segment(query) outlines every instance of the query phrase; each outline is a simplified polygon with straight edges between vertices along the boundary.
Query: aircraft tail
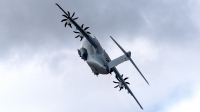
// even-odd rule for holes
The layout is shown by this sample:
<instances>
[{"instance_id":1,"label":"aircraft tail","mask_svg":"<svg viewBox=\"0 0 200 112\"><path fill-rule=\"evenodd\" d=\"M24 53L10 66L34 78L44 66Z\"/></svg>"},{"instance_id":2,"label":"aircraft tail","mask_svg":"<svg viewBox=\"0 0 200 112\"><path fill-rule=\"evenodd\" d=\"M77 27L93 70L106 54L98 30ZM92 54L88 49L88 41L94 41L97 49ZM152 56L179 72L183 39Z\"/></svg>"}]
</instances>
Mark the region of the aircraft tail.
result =
<instances>
[{"instance_id":1,"label":"aircraft tail","mask_svg":"<svg viewBox=\"0 0 200 112\"><path fill-rule=\"evenodd\" d=\"M147 83L149 85L148 81L147 81L139 69L136 65L131 58L131 52L127 52L113 39L110 35L111 38L117 45L122 51L124 54L123 56L126 56L125 60L127 57L129 61L130 59L131 62L141 75ZM119 58L121 59L120 56ZM117 59L118 59L118 58L117 57ZM111 62L112 62L112 61L111 60Z\"/></svg>"},{"instance_id":2,"label":"aircraft tail","mask_svg":"<svg viewBox=\"0 0 200 112\"><path fill-rule=\"evenodd\" d=\"M108 65L109 71L114 67L130 59L129 58L129 57L126 56L128 55L123 55L115 59L110 61L109 63L108 61ZM129 56L131 54L131 52L127 52Z\"/></svg>"}]
</instances>

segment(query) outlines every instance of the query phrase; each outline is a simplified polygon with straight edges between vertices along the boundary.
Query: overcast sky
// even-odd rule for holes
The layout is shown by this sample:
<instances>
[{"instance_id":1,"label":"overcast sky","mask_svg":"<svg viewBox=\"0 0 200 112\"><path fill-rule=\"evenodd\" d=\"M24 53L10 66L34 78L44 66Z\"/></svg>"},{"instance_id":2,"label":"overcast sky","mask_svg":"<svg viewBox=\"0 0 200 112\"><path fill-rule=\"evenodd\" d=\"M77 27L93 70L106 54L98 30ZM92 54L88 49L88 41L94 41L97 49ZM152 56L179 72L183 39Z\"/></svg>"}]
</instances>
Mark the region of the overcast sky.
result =
<instances>
[{"instance_id":1,"label":"overcast sky","mask_svg":"<svg viewBox=\"0 0 200 112\"><path fill-rule=\"evenodd\" d=\"M152 1L144 0L84 0L80 1L76 0L50 0L46 1L36 0L32 1L22 0L18 1L10 0L4 0L0 2L0 102L0 112L135 112L200 112L200 94L200 73L199 75L200 67L200 37L200 2L197 0L150 0ZM58 3L65 11L76 12L75 17L79 17L77 23L90 27L88 31L95 35L112 60L123 54L109 37L111 36L126 50L132 52L132 58L144 75L150 84L149 87L130 62L126 62L117 66L120 73L129 78L130 88L145 110L141 110L131 95L127 94L127 91L113 88L116 85L111 81L116 81L114 74L95 76L87 64L78 56L77 49L81 48L83 42L73 37L77 36L73 32L74 28L64 27L64 23L61 23L63 12L54 3Z\"/></svg>"}]
</instances>

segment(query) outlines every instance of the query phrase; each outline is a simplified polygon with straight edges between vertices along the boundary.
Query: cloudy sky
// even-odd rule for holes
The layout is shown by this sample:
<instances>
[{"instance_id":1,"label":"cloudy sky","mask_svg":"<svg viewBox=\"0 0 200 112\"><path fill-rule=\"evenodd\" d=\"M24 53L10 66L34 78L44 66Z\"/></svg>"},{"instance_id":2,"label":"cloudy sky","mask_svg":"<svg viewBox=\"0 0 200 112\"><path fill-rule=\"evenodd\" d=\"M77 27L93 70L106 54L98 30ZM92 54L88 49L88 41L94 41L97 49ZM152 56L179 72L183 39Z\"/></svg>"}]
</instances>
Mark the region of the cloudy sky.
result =
<instances>
[{"instance_id":1,"label":"cloudy sky","mask_svg":"<svg viewBox=\"0 0 200 112\"><path fill-rule=\"evenodd\" d=\"M80 1L76 0L50 0L46 1L36 0L33 1L21 0L16 1L12 0L4 0L0 2L0 102L0 111L3 112L134 112L200 112L200 94L200 59L199 61L200 53L200 20L200 2L197 0L153 0L149 1L145 0L84 0ZM123 54L109 37L112 36L126 50L132 52L132 58L140 69L150 84L149 87L129 61L117 66L119 72L130 78L127 80L131 83L130 88L145 110L142 110L131 96L124 90L120 91L112 87L117 86L111 81L116 80L114 75L101 75L97 77L93 75L91 70L87 64L78 56L77 49L81 48L83 41L78 41L81 39L75 39L76 34L73 33L74 28L64 27L64 23L61 23L63 12L54 4L57 3L67 11L76 12L75 17L80 17L76 22L90 27L88 30L97 37L101 44L110 56L112 60Z\"/></svg>"}]
</instances>

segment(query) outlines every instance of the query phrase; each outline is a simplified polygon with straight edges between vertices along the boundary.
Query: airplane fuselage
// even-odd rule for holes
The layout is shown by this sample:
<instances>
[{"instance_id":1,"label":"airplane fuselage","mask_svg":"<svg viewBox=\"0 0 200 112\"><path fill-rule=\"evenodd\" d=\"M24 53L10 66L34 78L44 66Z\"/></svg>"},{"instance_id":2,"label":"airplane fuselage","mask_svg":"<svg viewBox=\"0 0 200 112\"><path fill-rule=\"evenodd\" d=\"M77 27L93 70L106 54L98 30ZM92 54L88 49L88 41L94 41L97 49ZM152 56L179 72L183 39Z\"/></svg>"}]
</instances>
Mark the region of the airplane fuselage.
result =
<instances>
[{"instance_id":1,"label":"airplane fuselage","mask_svg":"<svg viewBox=\"0 0 200 112\"><path fill-rule=\"evenodd\" d=\"M85 60L93 72L93 73L97 75L100 74L107 74L111 72L108 69L107 63L110 61L111 61L108 55L104 49L102 48L100 44L96 38L94 38L92 39L96 42L95 43L99 44L98 48L96 49L91 45L89 41L85 40L85 41L82 46L83 47L79 50L79 54L81 57L81 58ZM82 53L83 56L81 56ZM85 56L84 54L85 52Z\"/></svg>"},{"instance_id":2,"label":"airplane fuselage","mask_svg":"<svg viewBox=\"0 0 200 112\"><path fill-rule=\"evenodd\" d=\"M77 18L78 20L78 17L74 18L75 12L70 17L70 13L69 11L65 12L56 2L56 5L66 14L62 15L66 18L60 21L63 22L65 21L65 28L68 24L72 29L72 25L79 31L74 31L74 33L78 33L78 36L74 37L76 38L80 37L81 38L80 42L83 38L86 38L85 42L83 44L82 48L78 49L78 53L81 58L86 61L89 66L92 70L94 74L98 75L99 74L107 74L112 72L113 71L116 75L116 79L120 82L116 82L114 81L112 82L119 84L113 88L119 87L120 89L119 91L124 88L128 90L128 93L130 93L142 109L143 109L142 107L130 89L127 84L131 84L129 82L125 82L125 81L129 77L123 78L123 75L120 74L116 68L116 66L125 61L130 60L131 62L142 76L148 84L149 84L138 68L135 64L131 58L131 52L127 52L110 36L111 38L122 51L125 54L121 56L111 61L111 60L106 52L101 46L97 39L90 36L91 33L87 31L86 30L90 27L85 27L84 29L84 25L83 23L80 27L75 21Z\"/></svg>"}]
</instances>

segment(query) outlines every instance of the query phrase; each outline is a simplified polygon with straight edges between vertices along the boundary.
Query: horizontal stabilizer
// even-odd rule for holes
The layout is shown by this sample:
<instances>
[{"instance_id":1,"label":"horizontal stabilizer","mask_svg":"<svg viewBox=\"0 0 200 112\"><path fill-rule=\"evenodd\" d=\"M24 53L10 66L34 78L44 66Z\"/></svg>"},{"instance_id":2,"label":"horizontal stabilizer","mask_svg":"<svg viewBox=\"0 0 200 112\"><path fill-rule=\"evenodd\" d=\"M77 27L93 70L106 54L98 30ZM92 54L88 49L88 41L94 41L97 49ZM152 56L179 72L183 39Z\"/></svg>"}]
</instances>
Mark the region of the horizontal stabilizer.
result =
<instances>
[{"instance_id":1,"label":"horizontal stabilizer","mask_svg":"<svg viewBox=\"0 0 200 112\"><path fill-rule=\"evenodd\" d=\"M133 61L130 56L130 52L128 53L117 43L110 35L111 38L117 45L122 51L129 59L134 66L138 71L140 74L144 79L147 83L149 86L149 83L148 82L139 69Z\"/></svg>"}]
</instances>

